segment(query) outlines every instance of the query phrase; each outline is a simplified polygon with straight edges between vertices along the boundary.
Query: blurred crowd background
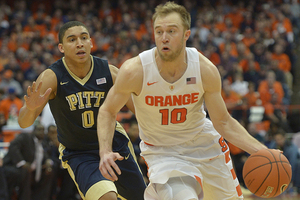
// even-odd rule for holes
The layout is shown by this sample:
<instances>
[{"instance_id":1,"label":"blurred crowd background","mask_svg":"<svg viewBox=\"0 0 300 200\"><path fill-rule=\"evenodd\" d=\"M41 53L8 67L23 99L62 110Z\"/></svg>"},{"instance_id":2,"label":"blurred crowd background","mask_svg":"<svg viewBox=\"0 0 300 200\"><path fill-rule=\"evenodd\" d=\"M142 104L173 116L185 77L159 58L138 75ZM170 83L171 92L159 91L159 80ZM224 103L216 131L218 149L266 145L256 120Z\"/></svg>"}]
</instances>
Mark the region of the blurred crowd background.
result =
<instances>
[{"instance_id":1,"label":"blurred crowd background","mask_svg":"<svg viewBox=\"0 0 300 200\"><path fill-rule=\"evenodd\" d=\"M181 0L176 2L185 6L191 15L191 35L188 41L187 46L196 48L214 63L219 70L223 86L222 95L229 111L252 135L271 148L288 149L291 145L300 150L300 141L299 137L300 127L300 70L299 65L300 45L300 5L299 0L255 0L251 1L237 0ZM18 110L23 106L23 97L27 89L40 73L57 60L63 56L57 49L59 28L66 22L74 20L81 21L87 25L93 42L92 54L105 59L111 64L120 67L126 59L136 56L141 52L155 46L153 35L152 18L155 6L166 1L153 0L149 1L127 0L26 0L0 0L0 128L0 141L11 142L20 131L9 131L8 127L17 125ZM122 123L129 135L134 145L136 153L146 178L146 168L139 154L139 141L137 124L133 114L124 107L119 114L117 120ZM241 169L248 154L229 143L237 174L242 186ZM295 155L287 156L292 164L295 171L300 168L298 150ZM293 188L300 193L300 184L293 175Z\"/></svg>"}]
</instances>

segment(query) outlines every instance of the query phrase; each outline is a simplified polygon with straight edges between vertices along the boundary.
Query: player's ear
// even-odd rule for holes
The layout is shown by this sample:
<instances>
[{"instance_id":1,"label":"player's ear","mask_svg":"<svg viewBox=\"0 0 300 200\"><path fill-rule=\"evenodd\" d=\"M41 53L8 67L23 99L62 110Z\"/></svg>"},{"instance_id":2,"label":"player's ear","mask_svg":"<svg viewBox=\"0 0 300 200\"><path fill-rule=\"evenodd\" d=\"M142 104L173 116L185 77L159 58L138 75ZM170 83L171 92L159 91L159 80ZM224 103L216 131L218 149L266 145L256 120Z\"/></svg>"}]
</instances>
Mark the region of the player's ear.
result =
<instances>
[{"instance_id":1,"label":"player's ear","mask_svg":"<svg viewBox=\"0 0 300 200\"><path fill-rule=\"evenodd\" d=\"M188 40L191 33L191 30L186 30L184 36L185 40Z\"/></svg>"},{"instance_id":2,"label":"player's ear","mask_svg":"<svg viewBox=\"0 0 300 200\"><path fill-rule=\"evenodd\" d=\"M93 47L92 39L90 37L90 43L92 49Z\"/></svg>"},{"instance_id":3,"label":"player's ear","mask_svg":"<svg viewBox=\"0 0 300 200\"><path fill-rule=\"evenodd\" d=\"M59 43L58 46L59 51L62 53L64 53L64 49L62 43Z\"/></svg>"}]
</instances>

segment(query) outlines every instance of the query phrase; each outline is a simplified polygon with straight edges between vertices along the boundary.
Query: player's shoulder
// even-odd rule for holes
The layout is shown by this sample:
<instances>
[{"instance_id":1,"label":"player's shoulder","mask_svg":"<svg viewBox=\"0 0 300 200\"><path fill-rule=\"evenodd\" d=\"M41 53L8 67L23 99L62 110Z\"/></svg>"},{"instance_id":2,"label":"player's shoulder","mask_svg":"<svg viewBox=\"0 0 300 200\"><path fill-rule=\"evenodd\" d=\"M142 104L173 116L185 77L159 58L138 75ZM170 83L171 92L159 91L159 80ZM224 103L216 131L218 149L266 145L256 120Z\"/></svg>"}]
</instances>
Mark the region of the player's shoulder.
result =
<instances>
[{"instance_id":1,"label":"player's shoulder","mask_svg":"<svg viewBox=\"0 0 300 200\"><path fill-rule=\"evenodd\" d=\"M212 73L214 74L214 73L218 72L218 70L216 66L205 56L202 53L198 52L200 65L201 69L201 73L207 75L208 75Z\"/></svg>"},{"instance_id":2,"label":"player's shoulder","mask_svg":"<svg viewBox=\"0 0 300 200\"><path fill-rule=\"evenodd\" d=\"M39 78L40 77L42 79L47 79L54 80L50 78L57 78L55 72L50 68L49 68L45 70L40 74Z\"/></svg>"},{"instance_id":3,"label":"player's shoulder","mask_svg":"<svg viewBox=\"0 0 300 200\"><path fill-rule=\"evenodd\" d=\"M122 65L120 69L123 71L127 71L132 73L133 72L137 72L138 70L142 68L142 64L141 60L139 56L135 56L135 57L129 59L125 61Z\"/></svg>"},{"instance_id":4,"label":"player's shoulder","mask_svg":"<svg viewBox=\"0 0 300 200\"><path fill-rule=\"evenodd\" d=\"M133 57L125 61L122 66L127 66L127 67L131 65L135 65L133 66L140 65L141 67L142 63L141 60L139 56L134 56L136 57Z\"/></svg>"}]
</instances>

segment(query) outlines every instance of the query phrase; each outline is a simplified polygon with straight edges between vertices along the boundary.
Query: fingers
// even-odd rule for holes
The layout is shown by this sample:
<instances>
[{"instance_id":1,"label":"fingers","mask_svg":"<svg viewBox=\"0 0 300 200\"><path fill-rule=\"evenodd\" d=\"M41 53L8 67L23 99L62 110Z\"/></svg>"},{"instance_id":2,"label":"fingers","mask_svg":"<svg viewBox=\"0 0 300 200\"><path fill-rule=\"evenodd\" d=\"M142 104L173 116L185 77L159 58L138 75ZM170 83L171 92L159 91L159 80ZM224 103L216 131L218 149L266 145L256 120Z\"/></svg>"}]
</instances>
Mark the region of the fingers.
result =
<instances>
[{"instance_id":1,"label":"fingers","mask_svg":"<svg viewBox=\"0 0 300 200\"><path fill-rule=\"evenodd\" d=\"M42 83L43 82L40 82L37 87L36 91L39 91L41 89ZM34 83L35 83L35 82L34 81Z\"/></svg>"},{"instance_id":2,"label":"fingers","mask_svg":"<svg viewBox=\"0 0 300 200\"><path fill-rule=\"evenodd\" d=\"M99 168L102 175L107 179L113 181L113 182L118 180L118 179L112 168L111 168L110 164L106 163L102 163Z\"/></svg>"},{"instance_id":3,"label":"fingers","mask_svg":"<svg viewBox=\"0 0 300 200\"><path fill-rule=\"evenodd\" d=\"M117 153L114 153L112 156L111 154L109 158L101 158L99 169L102 175L106 178L112 181L117 181L118 179L116 172L119 176L121 173L121 171L118 166L115 162L115 160L123 160L124 158Z\"/></svg>"},{"instance_id":4,"label":"fingers","mask_svg":"<svg viewBox=\"0 0 300 200\"><path fill-rule=\"evenodd\" d=\"M42 82L41 82L37 85L35 81L32 84L32 86L28 86L27 91L27 97L26 99L30 98L30 96L34 93L38 93L39 95L39 90L40 92L42 86ZM50 88L48 88L42 96L46 98L47 97L51 94L52 89Z\"/></svg>"},{"instance_id":5,"label":"fingers","mask_svg":"<svg viewBox=\"0 0 300 200\"><path fill-rule=\"evenodd\" d=\"M27 91L27 96L30 97L30 96L32 92L31 93L32 89L31 86L28 86Z\"/></svg>"},{"instance_id":6,"label":"fingers","mask_svg":"<svg viewBox=\"0 0 300 200\"><path fill-rule=\"evenodd\" d=\"M46 98L51 94L52 88L48 88L43 95L44 98Z\"/></svg>"},{"instance_id":7,"label":"fingers","mask_svg":"<svg viewBox=\"0 0 300 200\"><path fill-rule=\"evenodd\" d=\"M35 92L36 90L36 82L34 81L32 85L32 87L31 92Z\"/></svg>"}]
</instances>

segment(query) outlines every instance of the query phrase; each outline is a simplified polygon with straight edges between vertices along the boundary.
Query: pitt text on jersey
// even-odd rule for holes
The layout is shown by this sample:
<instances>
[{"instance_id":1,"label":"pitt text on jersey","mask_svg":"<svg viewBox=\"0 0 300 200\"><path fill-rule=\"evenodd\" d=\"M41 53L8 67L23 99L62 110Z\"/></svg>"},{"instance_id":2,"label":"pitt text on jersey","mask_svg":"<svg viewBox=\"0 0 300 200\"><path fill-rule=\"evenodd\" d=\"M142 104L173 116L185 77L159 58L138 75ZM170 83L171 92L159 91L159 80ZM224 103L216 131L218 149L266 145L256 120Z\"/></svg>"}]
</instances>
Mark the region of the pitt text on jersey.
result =
<instances>
[{"instance_id":1,"label":"pitt text on jersey","mask_svg":"<svg viewBox=\"0 0 300 200\"><path fill-rule=\"evenodd\" d=\"M101 99L104 98L105 92L93 91L85 91L81 92L77 92L76 94L73 94L66 96L66 100L68 101L70 108L71 112L72 111L76 110L76 104L78 107L78 109L91 108L92 106L91 99L95 99L95 103L92 105L95 107L99 107ZM84 100L85 98L85 104L84 102L83 98Z\"/></svg>"},{"instance_id":2,"label":"pitt text on jersey","mask_svg":"<svg viewBox=\"0 0 300 200\"><path fill-rule=\"evenodd\" d=\"M95 123L94 115L94 111L92 110L93 106L95 108L99 108L101 104L101 98L102 100L105 96L105 92L95 91L85 91L81 92L77 92L77 93L66 96L66 99L69 105L70 109L70 111L76 111L77 109L81 110L85 109L89 109L90 110L86 110L81 114L82 122L82 126L85 128L92 128Z\"/></svg>"}]
</instances>

